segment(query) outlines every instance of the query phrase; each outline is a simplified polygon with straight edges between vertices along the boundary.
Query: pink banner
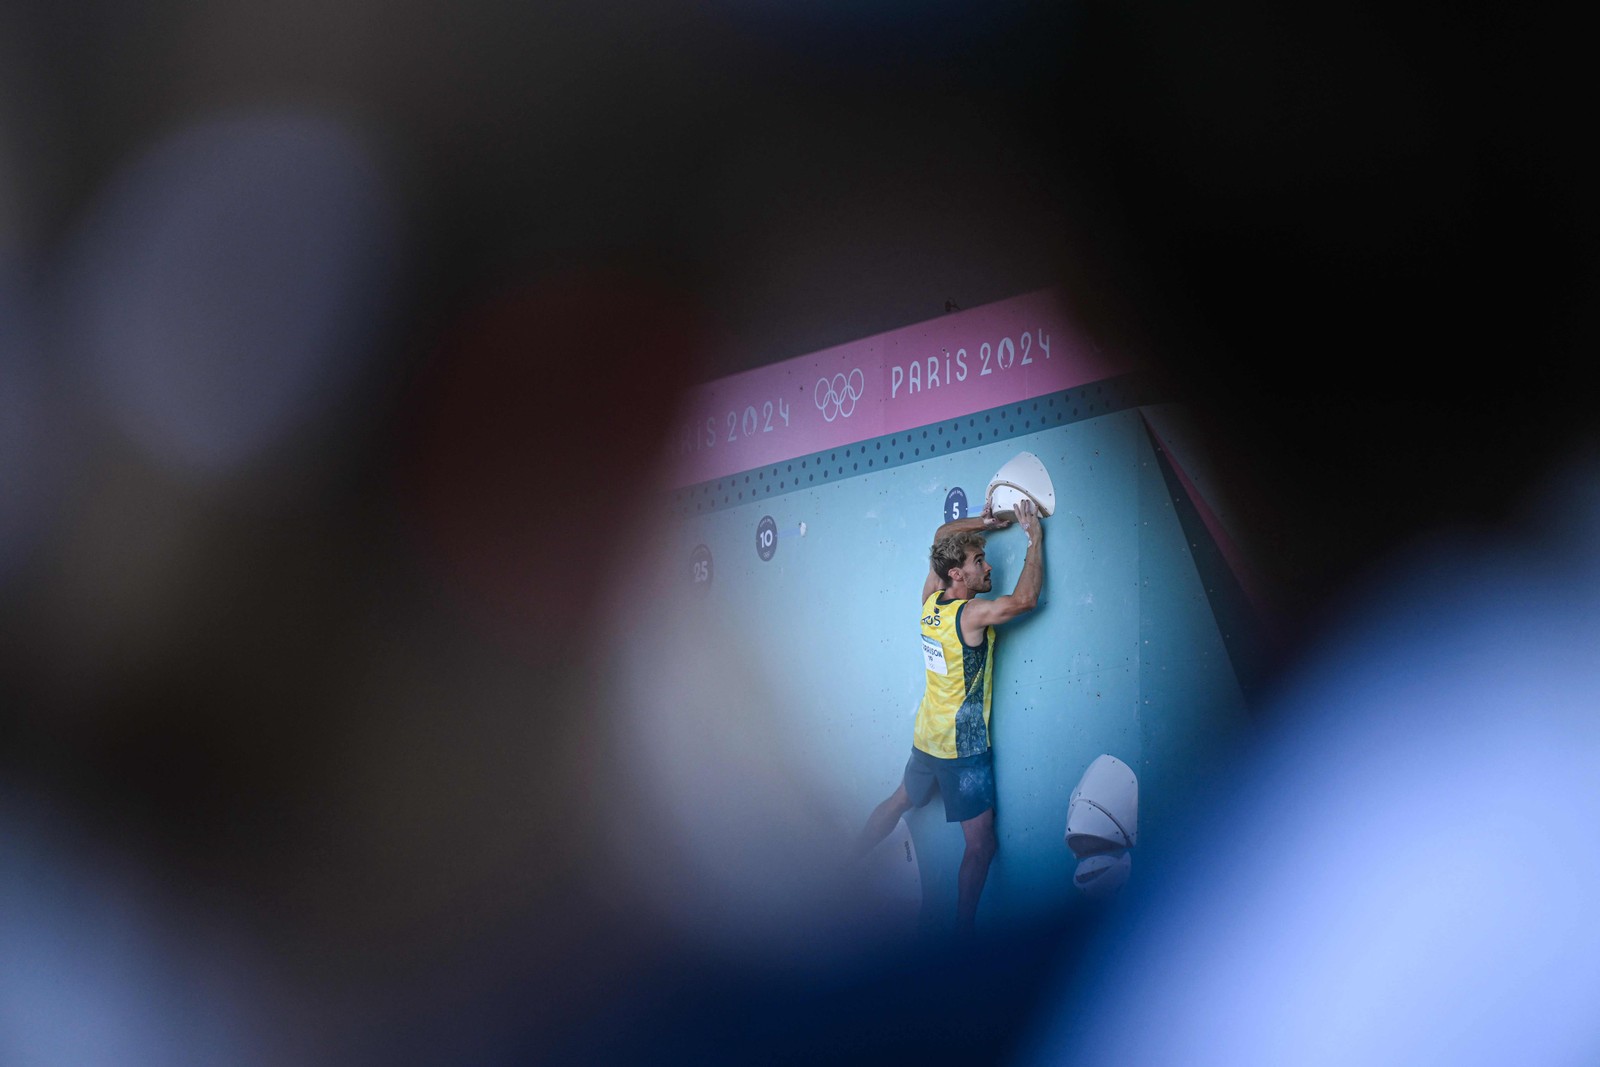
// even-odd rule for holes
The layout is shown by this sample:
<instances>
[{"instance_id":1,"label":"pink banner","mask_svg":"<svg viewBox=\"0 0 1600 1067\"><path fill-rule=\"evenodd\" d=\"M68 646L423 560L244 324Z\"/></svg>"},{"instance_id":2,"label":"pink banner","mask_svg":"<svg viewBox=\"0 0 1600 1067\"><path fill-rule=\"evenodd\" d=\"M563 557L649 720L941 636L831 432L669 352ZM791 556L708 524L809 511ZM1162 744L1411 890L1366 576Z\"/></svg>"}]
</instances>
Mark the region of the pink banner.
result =
<instances>
[{"instance_id":1,"label":"pink banner","mask_svg":"<svg viewBox=\"0 0 1600 1067\"><path fill-rule=\"evenodd\" d=\"M1058 291L1040 290L731 376L687 391L682 402L680 427L673 440L670 487L690 485L772 463L1111 378L1133 369L1128 360L1103 352L1071 325Z\"/></svg>"}]
</instances>

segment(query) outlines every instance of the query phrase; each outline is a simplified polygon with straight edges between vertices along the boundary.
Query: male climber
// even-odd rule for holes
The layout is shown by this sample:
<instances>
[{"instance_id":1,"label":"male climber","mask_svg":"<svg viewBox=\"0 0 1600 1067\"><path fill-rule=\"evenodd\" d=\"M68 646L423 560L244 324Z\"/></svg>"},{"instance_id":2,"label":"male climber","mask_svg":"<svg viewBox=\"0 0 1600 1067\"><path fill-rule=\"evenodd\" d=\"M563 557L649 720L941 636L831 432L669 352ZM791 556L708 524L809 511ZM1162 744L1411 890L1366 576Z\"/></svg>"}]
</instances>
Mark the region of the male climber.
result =
<instances>
[{"instance_id":1,"label":"male climber","mask_svg":"<svg viewBox=\"0 0 1600 1067\"><path fill-rule=\"evenodd\" d=\"M980 515L939 526L930 554L930 569L922 590L921 639L926 669L926 689L916 716L912 751L899 787L872 812L857 842L855 856L862 857L891 832L905 811L928 803L936 784L943 797L947 821L961 823L966 845L958 876L957 933L967 934L973 931L978 901L997 845L993 824L995 791L989 734L995 626L1027 613L1037 605L1043 579L1043 518L1029 498L1017 504L1016 519L1028 537L1029 546L1013 593L988 600L977 595L992 590L991 569L985 557L985 538L978 531L1003 529L1011 522L994 517L991 498Z\"/></svg>"}]
</instances>

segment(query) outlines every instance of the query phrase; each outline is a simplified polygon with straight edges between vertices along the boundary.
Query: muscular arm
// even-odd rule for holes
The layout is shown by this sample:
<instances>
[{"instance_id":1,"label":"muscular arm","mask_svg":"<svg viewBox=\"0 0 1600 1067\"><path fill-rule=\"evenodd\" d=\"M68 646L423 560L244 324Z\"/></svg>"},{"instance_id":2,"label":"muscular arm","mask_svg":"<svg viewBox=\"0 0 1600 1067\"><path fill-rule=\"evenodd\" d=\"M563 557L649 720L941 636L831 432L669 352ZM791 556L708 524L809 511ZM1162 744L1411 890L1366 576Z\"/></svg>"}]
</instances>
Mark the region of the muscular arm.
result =
<instances>
[{"instance_id":1,"label":"muscular arm","mask_svg":"<svg viewBox=\"0 0 1600 1067\"><path fill-rule=\"evenodd\" d=\"M1018 504L1018 521L1028 536L1029 544L1022 569L1012 593L991 600L975 599L966 604L961 617L963 639L970 645L977 645L985 627L1006 622L1034 609L1037 605L1043 582L1044 523L1030 499Z\"/></svg>"}]
</instances>

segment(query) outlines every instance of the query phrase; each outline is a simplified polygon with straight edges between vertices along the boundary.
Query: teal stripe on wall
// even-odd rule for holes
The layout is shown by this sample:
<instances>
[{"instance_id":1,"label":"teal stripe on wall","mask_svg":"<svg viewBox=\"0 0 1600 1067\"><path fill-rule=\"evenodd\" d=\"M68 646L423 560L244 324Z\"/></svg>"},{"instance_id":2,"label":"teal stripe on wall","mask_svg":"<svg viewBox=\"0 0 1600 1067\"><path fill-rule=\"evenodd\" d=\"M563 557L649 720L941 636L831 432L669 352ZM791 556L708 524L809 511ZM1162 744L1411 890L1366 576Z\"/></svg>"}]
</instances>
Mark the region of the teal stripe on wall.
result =
<instances>
[{"instance_id":1,"label":"teal stripe on wall","mask_svg":"<svg viewBox=\"0 0 1600 1067\"><path fill-rule=\"evenodd\" d=\"M804 455L669 492L670 514L681 518L737 506L978 447L1144 405L1171 399L1160 395L1153 379L1143 373L1134 373L900 432L866 439L844 447Z\"/></svg>"}]
</instances>

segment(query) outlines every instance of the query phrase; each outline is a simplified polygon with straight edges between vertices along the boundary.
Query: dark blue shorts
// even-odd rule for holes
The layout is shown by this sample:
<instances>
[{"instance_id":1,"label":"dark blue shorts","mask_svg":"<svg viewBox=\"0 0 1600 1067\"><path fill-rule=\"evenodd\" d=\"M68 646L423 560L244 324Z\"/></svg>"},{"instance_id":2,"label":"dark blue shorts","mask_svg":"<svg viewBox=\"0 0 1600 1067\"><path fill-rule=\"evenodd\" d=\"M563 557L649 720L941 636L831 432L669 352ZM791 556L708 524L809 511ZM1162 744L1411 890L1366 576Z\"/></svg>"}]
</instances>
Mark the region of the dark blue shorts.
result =
<instances>
[{"instance_id":1,"label":"dark blue shorts","mask_svg":"<svg viewBox=\"0 0 1600 1067\"><path fill-rule=\"evenodd\" d=\"M903 778L907 794L913 806L920 808L931 799L935 785L943 796L947 822L960 822L974 818L993 808L995 804L995 788L991 750L972 756L949 759L935 757L913 747Z\"/></svg>"}]
</instances>

